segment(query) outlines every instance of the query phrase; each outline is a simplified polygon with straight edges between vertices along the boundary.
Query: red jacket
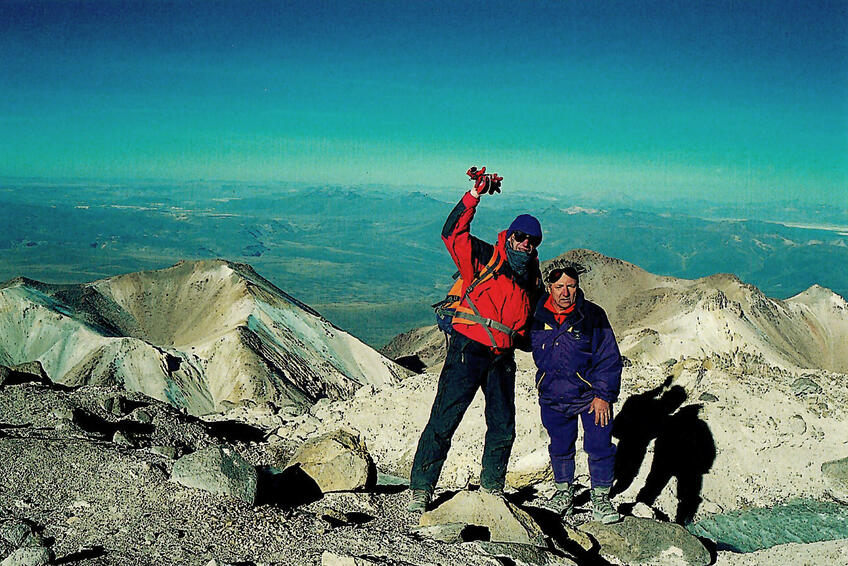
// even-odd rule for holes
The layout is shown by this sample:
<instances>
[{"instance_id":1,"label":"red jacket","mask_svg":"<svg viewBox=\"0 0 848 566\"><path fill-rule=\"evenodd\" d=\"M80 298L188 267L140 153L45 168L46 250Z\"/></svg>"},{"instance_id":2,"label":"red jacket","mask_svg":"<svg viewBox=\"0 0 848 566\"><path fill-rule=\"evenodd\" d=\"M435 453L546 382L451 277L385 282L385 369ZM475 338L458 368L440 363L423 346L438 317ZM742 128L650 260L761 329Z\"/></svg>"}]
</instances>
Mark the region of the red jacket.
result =
<instances>
[{"instance_id":1,"label":"red jacket","mask_svg":"<svg viewBox=\"0 0 848 566\"><path fill-rule=\"evenodd\" d=\"M472 281L477 273L488 263L494 253L500 254L504 261L503 266L494 277L479 284L470 292L470 297L482 317L492 319L513 329L523 338L526 334L526 327L532 311L531 299L536 300L542 291L537 258L530 262L526 278L519 278L513 273L507 260L506 249L506 231L499 232L497 244L493 246L470 235L470 227L479 199L468 192L451 212L443 229L442 238L454 262L458 268L465 287ZM452 329L491 348L492 344L485 327L477 323L464 323L455 317ZM505 332L489 328L500 351L515 347L515 339ZM461 306L469 308L467 300L463 300ZM465 288L460 293L465 294Z\"/></svg>"}]
</instances>

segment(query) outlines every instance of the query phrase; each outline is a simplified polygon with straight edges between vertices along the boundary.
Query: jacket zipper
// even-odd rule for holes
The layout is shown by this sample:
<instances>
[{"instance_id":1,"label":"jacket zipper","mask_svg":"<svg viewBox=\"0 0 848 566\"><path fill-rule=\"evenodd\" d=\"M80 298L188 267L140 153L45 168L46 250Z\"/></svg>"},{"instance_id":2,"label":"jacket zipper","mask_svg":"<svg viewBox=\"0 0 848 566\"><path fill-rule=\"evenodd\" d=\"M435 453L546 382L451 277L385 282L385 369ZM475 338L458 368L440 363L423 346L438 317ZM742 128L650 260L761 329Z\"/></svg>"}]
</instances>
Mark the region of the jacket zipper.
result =
<instances>
[{"instance_id":1,"label":"jacket zipper","mask_svg":"<svg viewBox=\"0 0 848 566\"><path fill-rule=\"evenodd\" d=\"M591 388L592 388L592 384L583 378L580 374L580 373L575 371L576 374L579 379L585 383Z\"/></svg>"}]
</instances>

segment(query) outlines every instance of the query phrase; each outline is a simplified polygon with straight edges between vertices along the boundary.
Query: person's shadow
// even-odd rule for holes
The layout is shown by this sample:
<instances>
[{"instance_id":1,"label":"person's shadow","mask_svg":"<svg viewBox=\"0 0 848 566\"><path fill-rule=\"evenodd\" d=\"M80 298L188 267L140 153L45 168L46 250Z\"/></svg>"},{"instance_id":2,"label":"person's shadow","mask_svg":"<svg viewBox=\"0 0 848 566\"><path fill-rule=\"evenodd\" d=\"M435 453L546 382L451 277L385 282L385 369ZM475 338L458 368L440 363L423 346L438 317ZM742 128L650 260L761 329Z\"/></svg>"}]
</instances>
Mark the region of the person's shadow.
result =
<instances>
[{"instance_id":1,"label":"person's shadow","mask_svg":"<svg viewBox=\"0 0 848 566\"><path fill-rule=\"evenodd\" d=\"M638 473L651 441L658 437L666 419L686 400L686 394L682 387L672 388L663 395L663 390L670 384L673 377L669 376L660 386L640 394L629 397L614 419L612 435L618 439L615 465L614 484L611 490L611 496L619 494L628 489Z\"/></svg>"},{"instance_id":2,"label":"person's shadow","mask_svg":"<svg viewBox=\"0 0 848 566\"><path fill-rule=\"evenodd\" d=\"M631 485L637 474L647 451L650 441L655 438L653 462L644 486L639 491L636 501L652 505L672 477L676 477L678 504L674 521L680 524L691 522L701 501L700 493L704 476L712 466L716 454L714 440L708 426L699 416L700 404L682 406L688 396L682 386L674 386L663 392L664 388L671 382L670 377L663 385L627 400L614 422L613 435L619 438L613 494L621 493Z\"/></svg>"}]
</instances>

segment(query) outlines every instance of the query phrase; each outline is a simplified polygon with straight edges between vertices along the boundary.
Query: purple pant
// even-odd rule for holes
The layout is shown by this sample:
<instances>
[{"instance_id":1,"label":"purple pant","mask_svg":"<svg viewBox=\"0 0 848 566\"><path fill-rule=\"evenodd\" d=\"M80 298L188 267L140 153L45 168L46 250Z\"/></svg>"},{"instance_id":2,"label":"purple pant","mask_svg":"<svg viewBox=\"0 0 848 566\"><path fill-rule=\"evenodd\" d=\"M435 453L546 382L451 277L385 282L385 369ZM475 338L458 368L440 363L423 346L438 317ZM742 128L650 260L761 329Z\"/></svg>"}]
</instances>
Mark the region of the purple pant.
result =
<instances>
[{"instance_id":1,"label":"purple pant","mask_svg":"<svg viewBox=\"0 0 848 566\"><path fill-rule=\"evenodd\" d=\"M595 414L588 412L589 405L578 406L564 403L551 403L541 402L541 420L551 439L549 449L555 481L559 483L570 483L574 482L575 466L575 445L578 435L577 422L579 414L583 424L584 434L584 449L587 454L592 487L608 487L612 485L613 479L616 448L611 441L613 411L610 405L610 422L604 427L594 424Z\"/></svg>"}]
</instances>

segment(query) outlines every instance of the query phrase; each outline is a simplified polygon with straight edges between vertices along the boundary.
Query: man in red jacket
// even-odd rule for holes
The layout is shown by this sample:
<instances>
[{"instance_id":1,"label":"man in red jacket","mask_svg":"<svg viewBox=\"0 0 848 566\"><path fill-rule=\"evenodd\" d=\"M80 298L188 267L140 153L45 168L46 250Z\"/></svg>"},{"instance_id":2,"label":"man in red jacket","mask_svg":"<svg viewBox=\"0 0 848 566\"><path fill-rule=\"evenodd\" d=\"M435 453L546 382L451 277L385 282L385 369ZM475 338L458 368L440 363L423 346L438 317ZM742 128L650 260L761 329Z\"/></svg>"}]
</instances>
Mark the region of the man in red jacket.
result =
<instances>
[{"instance_id":1,"label":"man in red jacket","mask_svg":"<svg viewBox=\"0 0 848 566\"><path fill-rule=\"evenodd\" d=\"M529 348L526 329L535 302L543 291L536 249L542 238L541 227L537 219L529 215L518 216L507 230L500 232L495 246L470 236L470 225L481 195L488 191L490 179L482 176L473 190L466 193L448 217L442 232L443 241L460 272L463 284L460 294L463 298L453 319L451 337L429 420L419 440L410 477L411 499L408 509L415 512L424 512L430 502L455 431L478 389L482 388L485 399L486 432L480 483L483 490L502 496L505 481L506 469L515 436L515 407L514 403L515 371L514 348L518 345L525 349ZM479 277L488 267L495 270L493 276Z\"/></svg>"}]
</instances>

